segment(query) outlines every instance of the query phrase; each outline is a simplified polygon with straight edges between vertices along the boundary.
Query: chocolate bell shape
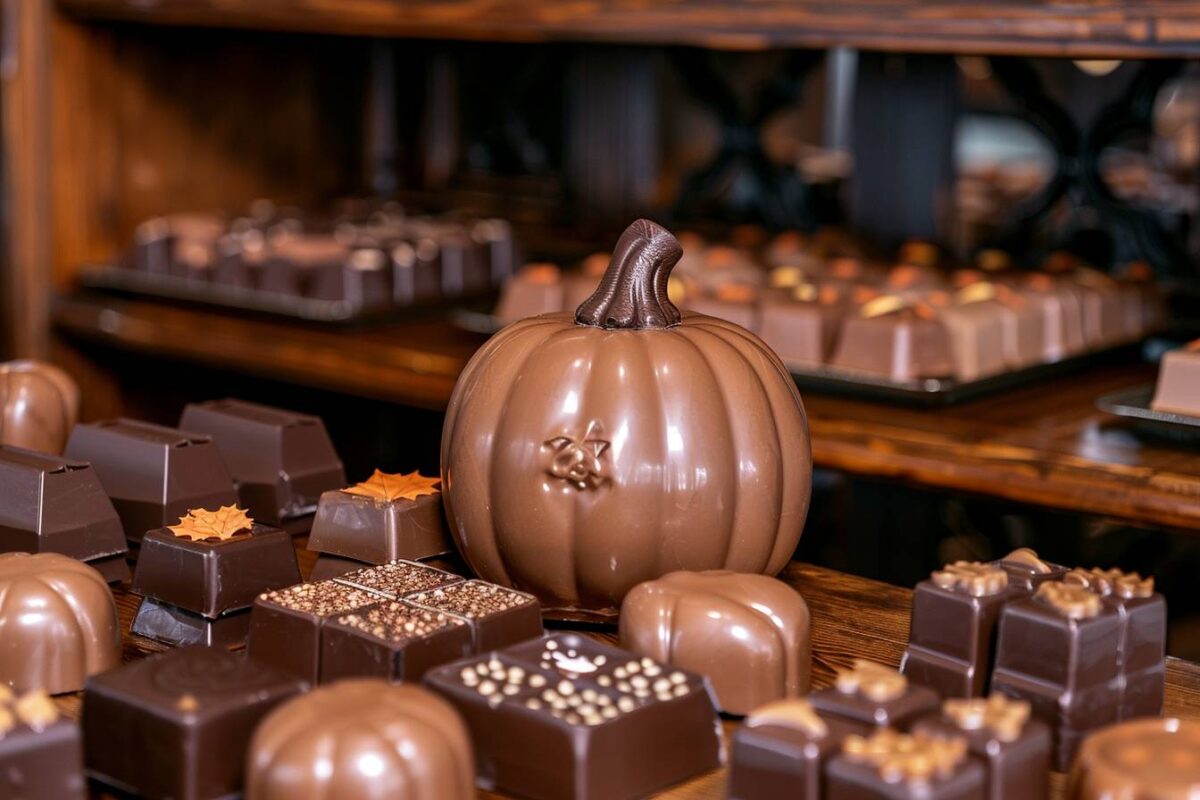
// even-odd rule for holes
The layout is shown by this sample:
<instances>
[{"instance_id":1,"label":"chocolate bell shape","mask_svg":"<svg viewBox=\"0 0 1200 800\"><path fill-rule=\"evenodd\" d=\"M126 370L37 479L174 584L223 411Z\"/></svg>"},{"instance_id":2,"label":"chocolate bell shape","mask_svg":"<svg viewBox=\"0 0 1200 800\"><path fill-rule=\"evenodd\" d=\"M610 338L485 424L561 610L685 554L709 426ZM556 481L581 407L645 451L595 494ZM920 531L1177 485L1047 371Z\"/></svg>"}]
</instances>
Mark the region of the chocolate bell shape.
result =
<instances>
[{"instance_id":1,"label":"chocolate bell shape","mask_svg":"<svg viewBox=\"0 0 1200 800\"><path fill-rule=\"evenodd\" d=\"M319 688L274 710L259 724L247 754L246 800L280 800L305 797L350 798L377 800L402 797L414 800L469 800L476 796L472 744L463 721L451 705L433 693L413 685L391 685L382 680L354 679Z\"/></svg>"},{"instance_id":2,"label":"chocolate bell shape","mask_svg":"<svg viewBox=\"0 0 1200 800\"><path fill-rule=\"evenodd\" d=\"M620 619L621 646L636 653L704 675L715 692L720 710L741 716L770 701L808 693L811 666L810 615L802 596L783 582L766 576L714 570L701 572L676 572L635 587L624 599Z\"/></svg>"},{"instance_id":3,"label":"chocolate bell shape","mask_svg":"<svg viewBox=\"0 0 1200 800\"><path fill-rule=\"evenodd\" d=\"M79 691L88 676L118 666L121 655L121 638L116 605L106 581L98 571L72 558L54 553L9 553L0 555L0 683L19 691L41 689L51 694Z\"/></svg>"}]
</instances>

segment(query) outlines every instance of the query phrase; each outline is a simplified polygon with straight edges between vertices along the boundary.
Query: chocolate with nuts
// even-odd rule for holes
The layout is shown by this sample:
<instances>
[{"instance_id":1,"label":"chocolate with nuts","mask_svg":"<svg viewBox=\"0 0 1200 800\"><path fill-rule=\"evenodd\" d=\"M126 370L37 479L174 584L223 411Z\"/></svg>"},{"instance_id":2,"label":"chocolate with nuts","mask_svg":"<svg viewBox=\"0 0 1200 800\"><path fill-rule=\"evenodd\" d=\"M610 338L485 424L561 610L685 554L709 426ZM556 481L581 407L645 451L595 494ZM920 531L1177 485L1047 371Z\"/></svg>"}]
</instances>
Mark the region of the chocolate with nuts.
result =
<instances>
[{"instance_id":1,"label":"chocolate with nuts","mask_svg":"<svg viewBox=\"0 0 1200 800\"><path fill-rule=\"evenodd\" d=\"M323 626L321 637L320 682L326 683L346 677L375 677L395 681L417 681L432 667L462 658L473 653L471 629L467 620L461 617L415 606L402 601L384 601L332 618Z\"/></svg>"},{"instance_id":2,"label":"chocolate with nuts","mask_svg":"<svg viewBox=\"0 0 1200 800\"><path fill-rule=\"evenodd\" d=\"M531 595L479 580L472 580L407 595L406 599L413 604L455 615L467 621L471 629L474 652L482 652L501 648L524 640L541 636L542 628L540 605L537 599Z\"/></svg>"}]
</instances>

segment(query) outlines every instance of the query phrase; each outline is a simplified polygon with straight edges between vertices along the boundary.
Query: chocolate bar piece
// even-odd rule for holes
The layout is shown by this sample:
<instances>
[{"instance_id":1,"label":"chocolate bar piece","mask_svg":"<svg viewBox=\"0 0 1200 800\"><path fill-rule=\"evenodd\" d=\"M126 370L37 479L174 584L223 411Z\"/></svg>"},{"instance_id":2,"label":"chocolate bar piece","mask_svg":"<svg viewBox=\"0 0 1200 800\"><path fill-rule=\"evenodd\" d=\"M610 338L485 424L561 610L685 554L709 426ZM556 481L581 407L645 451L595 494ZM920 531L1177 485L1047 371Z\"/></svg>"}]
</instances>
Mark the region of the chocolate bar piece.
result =
<instances>
[{"instance_id":1,"label":"chocolate bar piece","mask_svg":"<svg viewBox=\"0 0 1200 800\"><path fill-rule=\"evenodd\" d=\"M86 767L91 776L118 789L147 796L197 800L233 795L242 789L246 749L256 724L274 707L305 690L303 682L269 666L215 647L185 647L142 659L89 679L84 692L82 717Z\"/></svg>"},{"instance_id":2,"label":"chocolate bar piece","mask_svg":"<svg viewBox=\"0 0 1200 800\"><path fill-rule=\"evenodd\" d=\"M335 579L337 583L373 593L379 597L394 600L463 581L462 577L436 568L410 561L397 560L383 565L369 567L354 571Z\"/></svg>"},{"instance_id":3,"label":"chocolate bar piece","mask_svg":"<svg viewBox=\"0 0 1200 800\"><path fill-rule=\"evenodd\" d=\"M1048 797L1051 748L1051 732L1045 724L1031 717L1030 703L995 694L987 698L955 699L944 701L941 714L923 718L914 725L913 733L944 737L961 736L966 738L969 753L985 765L985 796L987 800L1044 800Z\"/></svg>"},{"instance_id":4,"label":"chocolate bar piece","mask_svg":"<svg viewBox=\"0 0 1200 800\"><path fill-rule=\"evenodd\" d=\"M1007 604L1001 616L992 691L1031 702L1034 715L1050 726L1054 736L1053 765L1060 771L1067 767L1080 741L1090 731L1118 720L1121 681L1118 660L1122 629L1120 612L1085 587L1061 582L1043 583L1032 597Z\"/></svg>"},{"instance_id":5,"label":"chocolate bar piece","mask_svg":"<svg viewBox=\"0 0 1200 800\"><path fill-rule=\"evenodd\" d=\"M844 740L841 753L830 759L826 772L827 800L866 800L870 798L889 800L978 800L984 797L984 769L978 762L968 757L966 740L961 737L942 738L923 734L906 735L884 728L868 737L850 736Z\"/></svg>"},{"instance_id":6,"label":"chocolate bar piece","mask_svg":"<svg viewBox=\"0 0 1200 800\"><path fill-rule=\"evenodd\" d=\"M722 728L703 678L573 634L561 633L439 667L425 676L424 683L451 701L466 722L475 746L478 784L483 788L534 798L637 798L719 766Z\"/></svg>"},{"instance_id":7,"label":"chocolate bar piece","mask_svg":"<svg viewBox=\"0 0 1200 800\"><path fill-rule=\"evenodd\" d=\"M115 563L118 570L105 576L110 581L127 579L129 573L123 558L127 548L121 521L90 464L8 446L0 447L0 552L56 552L87 562Z\"/></svg>"},{"instance_id":8,"label":"chocolate bar piece","mask_svg":"<svg viewBox=\"0 0 1200 800\"><path fill-rule=\"evenodd\" d=\"M914 684L931 688L944 697L975 697L984 694L990 676L992 651L1001 610L1009 598L1008 574L999 566L960 561L932 573L930 578L918 584L914 592L909 643L899 669Z\"/></svg>"},{"instance_id":9,"label":"chocolate bar piece","mask_svg":"<svg viewBox=\"0 0 1200 800\"><path fill-rule=\"evenodd\" d=\"M626 649L706 676L715 693L721 711L742 716L770 701L808 693L811 665L810 622L808 609L802 597L788 585L771 577L718 570L701 572L675 572L637 586L624 598L620 618L620 642Z\"/></svg>"},{"instance_id":10,"label":"chocolate bar piece","mask_svg":"<svg viewBox=\"0 0 1200 800\"><path fill-rule=\"evenodd\" d=\"M790 797L796 800L822 800L825 796L824 768L829 758L840 751L845 738L851 734L864 735L870 732L871 726L835 717L821 717L806 699L791 698L771 702L753 711L734 734L729 775L729 800L771 800L782 797Z\"/></svg>"},{"instance_id":11,"label":"chocolate bar piece","mask_svg":"<svg viewBox=\"0 0 1200 800\"><path fill-rule=\"evenodd\" d=\"M469 622L474 653L498 649L524 640L541 636L543 632L539 600L532 595L479 580L468 580L406 595L405 599L412 604L455 615Z\"/></svg>"},{"instance_id":12,"label":"chocolate bar piece","mask_svg":"<svg viewBox=\"0 0 1200 800\"><path fill-rule=\"evenodd\" d=\"M931 689L910 684L904 675L885 666L857 658L852 668L838 672L834 687L813 693L809 699L815 709L825 717L837 717L870 725L906 730L919 717L937 708L940 703L939 696Z\"/></svg>"},{"instance_id":13,"label":"chocolate bar piece","mask_svg":"<svg viewBox=\"0 0 1200 800\"><path fill-rule=\"evenodd\" d=\"M393 475L376 471L369 480L343 490L325 492L321 496L310 534L308 548L320 553L358 560L371 564L382 564L398 559L423 558L455 551L444 521L441 491L435 488L438 478L424 478L415 472L408 475Z\"/></svg>"},{"instance_id":14,"label":"chocolate bar piece","mask_svg":"<svg viewBox=\"0 0 1200 800\"><path fill-rule=\"evenodd\" d=\"M428 800L471 800L475 797L473 752L467 730L451 706L431 692L414 685L389 685L376 679L346 680L308 693L277 708L258 725L247 755L246 796L249 800L264 798L417 798Z\"/></svg>"},{"instance_id":15,"label":"chocolate bar piece","mask_svg":"<svg viewBox=\"0 0 1200 800\"><path fill-rule=\"evenodd\" d=\"M1148 718L1123 722L1093 733L1084 742L1073 765L1065 795L1073 800L1109 800L1113 798L1153 798L1157 800L1187 800L1200 796L1200 723L1192 720Z\"/></svg>"},{"instance_id":16,"label":"chocolate bar piece","mask_svg":"<svg viewBox=\"0 0 1200 800\"><path fill-rule=\"evenodd\" d=\"M237 499L233 482L216 447L209 437L185 433L178 430L124 418L76 426L72 431L66 450L67 457L90 462L121 519L127 540L139 544L146 531L174 523L192 508L212 508L235 504Z\"/></svg>"},{"instance_id":17,"label":"chocolate bar piece","mask_svg":"<svg viewBox=\"0 0 1200 800\"><path fill-rule=\"evenodd\" d=\"M18 696L6 687L0 686L0 796L10 800L84 800L88 797L83 771L82 745L79 724L61 715L53 702L44 692L32 691Z\"/></svg>"},{"instance_id":18,"label":"chocolate bar piece","mask_svg":"<svg viewBox=\"0 0 1200 800\"><path fill-rule=\"evenodd\" d=\"M323 627L321 636L320 681L326 683L345 677L374 677L394 681L416 681L433 667L468 656L473 652L471 627L464 617L415 606L404 601L383 601L328 620Z\"/></svg>"},{"instance_id":19,"label":"chocolate bar piece","mask_svg":"<svg viewBox=\"0 0 1200 800\"><path fill-rule=\"evenodd\" d=\"M993 563L1004 570L1008 575L1008 584L1012 592L1030 594L1038 588L1042 583L1061 580L1068 571L1066 567L1042 560L1035 551L1029 548L1023 547L1015 550Z\"/></svg>"}]
</instances>

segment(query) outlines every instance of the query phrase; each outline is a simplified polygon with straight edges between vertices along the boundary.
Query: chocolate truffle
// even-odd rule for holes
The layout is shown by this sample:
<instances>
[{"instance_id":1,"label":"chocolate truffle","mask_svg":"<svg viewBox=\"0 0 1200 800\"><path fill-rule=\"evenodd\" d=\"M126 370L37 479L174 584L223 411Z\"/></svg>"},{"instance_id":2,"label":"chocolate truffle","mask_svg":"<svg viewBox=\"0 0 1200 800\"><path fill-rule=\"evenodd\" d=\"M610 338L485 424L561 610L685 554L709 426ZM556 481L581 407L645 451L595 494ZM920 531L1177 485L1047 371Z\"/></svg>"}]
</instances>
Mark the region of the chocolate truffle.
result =
<instances>
[{"instance_id":1,"label":"chocolate truffle","mask_svg":"<svg viewBox=\"0 0 1200 800\"><path fill-rule=\"evenodd\" d=\"M698 572L675 572L637 586L623 600L620 618L620 643L627 650L704 675L709 681L722 712L743 715L772 700L808 694L811 667L810 622L807 605L795 590L772 577L721 570Z\"/></svg>"},{"instance_id":2,"label":"chocolate truffle","mask_svg":"<svg viewBox=\"0 0 1200 800\"><path fill-rule=\"evenodd\" d=\"M383 601L328 620L321 631L320 683L326 683L346 677L375 677L393 681L416 681L432 667L465 657L474 652L471 628L466 618L418 606L402 601Z\"/></svg>"},{"instance_id":3,"label":"chocolate truffle","mask_svg":"<svg viewBox=\"0 0 1200 800\"><path fill-rule=\"evenodd\" d=\"M78 385L65 371L48 363L27 359L22 359L0 363L0 443L46 453L61 453L79 413L80 393Z\"/></svg>"},{"instance_id":4,"label":"chocolate truffle","mask_svg":"<svg viewBox=\"0 0 1200 800\"><path fill-rule=\"evenodd\" d=\"M1151 408L1155 411L1200 417L1200 340L1195 340L1183 348L1168 352L1163 356L1158 374L1156 387L1151 403Z\"/></svg>"},{"instance_id":5,"label":"chocolate truffle","mask_svg":"<svg viewBox=\"0 0 1200 800\"><path fill-rule=\"evenodd\" d=\"M938 695L928 688L910 685L904 675L883 665L856 658L852 668L838 671L834 687L813 693L809 698L813 706L823 717L836 717L864 724L905 730L919 717L937 708L940 702Z\"/></svg>"},{"instance_id":6,"label":"chocolate truffle","mask_svg":"<svg viewBox=\"0 0 1200 800\"><path fill-rule=\"evenodd\" d=\"M564 292L561 272L555 265L546 263L527 264L505 283L495 313L501 324L507 324L524 318L563 310Z\"/></svg>"},{"instance_id":7,"label":"chocolate truffle","mask_svg":"<svg viewBox=\"0 0 1200 800\"><path fill-rule=\"evenodd\" d=\"M236 485L239 500L255 519L275 525L285 520L313 513L323 492L344 486L346 481L344 470L320 418L234 399L222 399L186 406L180 421L181 429L211 436Z\"/></svg>"},{"instance_id":8,"label":"chocolate truffle","mask_svg":"<svg viewBox=\"0 0 1200 800\"><path fill-rule=\"evenodd\" d=\"M883 295L863 305L858 314L846 319L831 365L841 369L864 372L900 381L950 377L955 371L949 333L933 308L924 304L913 305L894 295Z\"/></svg>"},{"instance_id":9,"label":"chocolate truffle","mask_svg":"<svg viewBox=\"0 0 1200 800\"><path fill-rule=\"evenodd\" d=\"M866 797L883 800L978 800L984 797L984 769L978 762L968 757L966 740L962 737L942 737L925 734L904 735L890 729L882 729L866 737L851 735L844 740L841 753L830 760L826 772L826 800L861 800Z\"/></svg>"},{"instance_id":10,"label":"chocolate truffle","mask_svg":"<svg viewBox=\"0 0 1200 800\"><path fill-rule=\"evenodd\" d=\"M124 559L127 549L122 524L90 464L12 447L0 447L0 552L56 552L87 562L111 563L117 567L117 574L104 576L109 580L122 580L129 575Z\"/></svg>"},{"instance_id":11,"label":"chocolate truffle","mask_svg":"<svg viewBox=\"0 0 1200 800\"><path fill-rule=\"evenodd\" d=\"M1071 800L1109 800L1113 798L1152 798L1156 800L1190 800L1200 795L1200 723L1191 720L1149 718L1123 722L1095 732L1083 742L1070 775L1066 795Z\"/></svg>"},{"instance_id":12,"label":"chocolate truffle","mask_svg":"<svg viewBox=\"0 0 1200 800\"><path fill-rule=\"evenodd\" d=\"M348 680L310 692L275 709L257 728L247 754L246 800L286 800L303 797L352 798L375 800L404 797L414 800L468 800L475 797L472 745L462 720L447 702L419 686L392 686L376 679Z\"/></svg>"},{"instance_id":13,"label":"chocolate truffle","mask_svg":"<svg viewBox=\"0 0 1200 800\"><path fill-rule=\"evenodd\" d=\"M90 461L122 521L129 542L139 543L146 531L174 523L192 508L216 507L235 504L237 499L233 482L216 447L208 436L190 434L174 429L128 419L116 419L75 426L67 446L67 457Z\"/></svg>"},{"instance_id":14,"label":"chocolate truffle","mask_svg":"<svg viewBox=\"0 0 1200 800\"><path fill-rule=\"evenodd\" d=\"M22 692L36 688L55 694L79 691L88 675L110 669L120 663L121 639L116 605L109 587L98 571L74 559L55 553L36 554L10 553L0 555L0 683Z\"/></svg>"},{"instance_id":15,"label":"chocolate truffle","mask_svg":"<svg viewBox=\"0 0 1200 800\"><path fill-rule=\"evenodd\" d=\"M61 716L53 701L43 692L34 690L19 696L0 686L0 796L10 800L84 800L88 797L83 771L82 744L78 723Z\"/></svg>"},{"instance_id":16,"label":"chocolate truffle","mask_svg":"<svg viewBox=\"0 0 1200 800\"><path fill-rule=\"evenodd\" d=\"M901 672L916 685L929 687L945 697L972 697L984 694L990 675L992 650L1001 609L1009 598L1008 574L998 566L973 562L958 561L932 573L930 578L918 584L914 592L909 642L901 663Z\"/></svg>"},{"instance_id":17,"label":"chocolate truffle","mask_svg":"<svg viewBox=\"0 0 1200 800\"><path fill-rule=\"evenodd\" d=\"M272 708L304 691L304 683L270 667L216 647L186 647L148 657L89 679L84 692L82 718L88 774L120 790L149 797L197 800L235 795L243 786L246 750L256 725Z\"/></svg>"}]
</instances>

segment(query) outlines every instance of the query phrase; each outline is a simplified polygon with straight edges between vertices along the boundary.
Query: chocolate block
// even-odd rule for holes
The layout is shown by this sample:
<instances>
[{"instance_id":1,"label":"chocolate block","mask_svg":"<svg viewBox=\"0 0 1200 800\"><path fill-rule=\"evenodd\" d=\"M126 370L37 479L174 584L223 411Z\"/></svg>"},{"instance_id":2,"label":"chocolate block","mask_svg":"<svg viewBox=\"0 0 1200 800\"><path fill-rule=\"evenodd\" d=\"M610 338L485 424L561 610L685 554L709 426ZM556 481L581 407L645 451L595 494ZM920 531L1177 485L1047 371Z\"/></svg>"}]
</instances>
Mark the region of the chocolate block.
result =
<instances>
[{"instance_id":1,"label":"chocolate block","mask_svg":"<svg viewBox=\"0 0 1200 800\"><path fill-rule=\"evenodd\" d=\"M788 365L812 366L826 363L831 356L840 330L845 304L837 287L827 284L819 288L809 282L784 292L769 292L764 295L761 307L761 323L760 336L779 356Z\"/></svg>"},{"instance_id":2,"label":"chocolate block","mask_svg":"<svg viewBox=\"0 0 1200 800\"><path fill-rule=\"evenodd\" d=\"M1001 616L992 691L1031 702L1034 715L1049 725L1055 737L1053 764L1058 771L1066 768L1080 740L1091 730L1118 720L1121 681L1117 656L1121 637L1121 619L1118 610L1102 602L1101 598L1082 586L1051 582L1040 585L1034 596L1007 604Z\"/></svg>"},{"instance_id":3,"label":"chocolate block","mask_svg":"<svg viewBox=\"0 0 1200 800\"><path fill-rule=\"evenodd\" d=\"M188 434L178 430L123 418L76 426L72 431L66 450L68 458L90 461L121 519L127 540L138 543L146 531L174 523L192 508L213 508L237 503L233 482L216 447L208 436Z\"/></svg>"},{"instance_id":4,"label":"chocolate block","mask_svg":"<svg viewBox=\"0 0 1200 800\"><path fill-rule=\"evenodd\" d=\"M729 800L774 800L783 796L800 800L821 800L824 796L824 768L829 758L840 751L845 738L851 734L864 735L870 732L871 726L834 717L825 718L818 715L807 700L798 697L772 702L754 711L734 733L729 774Z\"/></svg>"},{"instance_id":5,"label":"chocolate block","mask_svg":"<svg viewBox=\"0 0 1200 800\"><path fill-rule=\"evenodd\" d=\"M344 486L346 481L344 470L322 422L318 417L233 399L222 399L186 406L180 421L180 428L211 436L234 480L240 501L255 519L273 524L313 512L323 492Z\"/></svg>"},{"instance_id":6,"label":"chocolate block","mask_svg":"<svg viewBox=\"0 0 1200 800\"><path fill-rule=\"evenodd\" d=\"M1075 293L1058 285L1052 277L1042 274L1034 274L1023 278L1017 285L1016 289L1040 314L1043 321L1045 349L1043 361L1055 362L1085 349L1081 304Z\"/></svg>"},{"instance_id":7,"label":"chocolate block","mask_svg":"<svg viewBox=\"0 0 1200 800\"><path fill-rule=\"evenodd\" d=\"M315 685L320 677L321 629L329 619L380 601L379 595L330 581L318 583L306 583L263 594L256 599L252 610L248 646L249 656L264 662Z\"/></svg>"},{"instance_id":8,"label":"chocolate block","mask_svg":"<svg viewBox=\"0 0 1200 800\"><path fill-rule=\"evenodd\" d=\"M1151 408L1157 411L1192 416L1200 416L1200 340L1196 340L1182 348L1170 351L1164 355L1161 362L1154 394L1151 403Z\"/></svg>"},{"instance_id":9,"label":"chocolate block","mask_svg":"<svg viewBox=\"0 0 1200 800\"><path fill-rule=\"evenodd\" d=\"M753 287L741 284L719 284L712 291L690 294L686 301L686 307L689 311L718 318L757 333L760 328L760 315L757 292Z\"/></svg>"},{"instance_id":10,"label":"chocolate block","mask_svg":"<svg viewBox=\"0 0 1200 800\"><path fill-rule=\"evenodd\" d=\"M144 796L198 800L233 795L242 789L245 755L255 724L277 705L303 692L304 683L264 664L216 648L186 647L146 658L89 679L84 692L82 719L88 774L123 791L135 792Z\"/></svg>"},{"instance_id":11,"label":"chocolate block","mask_svg":"<svg viewBox=\"0 0 1200 800\"><path fill-rule=\"evenodd\" d=\"M371 247L352 250L342 264L316 270L306 296L317 299L341 303L352 309L365 310L379 310L391 307L393 294L393 275L388 257L379 249Z\"/></svg>"},{"instance_id":12,"label":"chocolate block","mask_svg":"<svg viewBox=\"0 0 1200 800\"><path fill-rule=\"evenodd\" d=\"M826 772L826 800L981 800L984 796L984 769L978 762L968 757L965 739L960 737L942 738L918 734L907 736L885 728L866 738L851 735L843 742L842 753L830 759Z\"/></svg>"},{"instance_id":13,"label":"chocolate block","mask_svg":"<svg viewBox=\"0 0 1200 800\"><path fill-rule=\"evenodd\" d=\"M121 521L90 464L8 446L0 446L0 552L57 552L86 562L114 558L123 564L127 548Z\"/></svg>"},{"instance_id":14,"label":"chocolate block","mask_svg":"<svg viewBox=\"0 0 1200 800\"><path fill-rule=\"evenodd\" d=\"M506 279L512 275L518 262L518 252L512 229L508 222L498 219L484 219L475 223L471 230L471 239L483 247L492 286L501 286Z\"/></svg>"},{"instance_id":15,"label":"chocolate block","mask_svg":"<svg viewBox=\"0 0 1200 800\"><path fill-rule=\"evenodd\" d=\"M33 691L17 697L6 687L0 687L0 796L9 800L86 800L87 794L83 771L82 745L79 726L75 721L62 717L51 699L41 691Z\"/></svg>"},{"instance_id":16,"label":"chocolate block","mask_svg":"<svg viewBox=\"0 0 1200 800\"><path fill-rule=\"evenodd\" d=\"M329 491L322 494L310 534L308 546L311 550L374 564L383 564L396 559L423 558L455 551L445 525L440 491L411 498L401 497L393 499L356 494L348 491Z\"/></svg>"},{"instance_id":17,"label":"chocolate block","mask_svg":"<svg viewBox=\"0 0 1200 800\"><path fill-rule=\"evenodd\" d=\"M564 289L561 272L554 264L527 264L505 283L495 313L500 323L505 324L525 318L564 310Z\"/></svg>"},{"instance_id":18,"label":"chocolate block","mask_svg":"<svg viewBox=\"0 0 1200 800\"><path fill-rule=\"evenodd\" d=\"M402 601L384 601L328 620L323 628L321 637L320 682L324 683L347 677L376 677L391 681L417 681L433 667L463 658L473 653L471 628L465 618L429 609L417 607Z\"/></svg>"},{"instance_id":19,"label":"chocolate block","mask_svg":"<svg viewBox=\"0 0 1200 800\"><path fill-rule=\"evenodd\" d=\"M464 581L462 577L419 563L398 560L382 565L369 567L351 572L335 579L337 583L363 590L388 599L401 599L417 593Z\"/></svg>"},{"instance_id":20,"label":"chocolate block","mask_svg":"<svg viewBox=\"0 0 1200 800\"><path fill-rule=\"evenodd\" d=\"M259 288L264 291L292 297L315 297L315 291L321 280L323 272L340 271L350 256L350 248L336 237L328 234L311 234L295 232L279 232L274 229L268 233L268 251L261 268Z\"/></svg>"},{"instance_id":21,"label":"chocolate block","mask_svg":"<svg viewBox=\"0 0 1200 800\"><path fill-rule=\"evenodd\" d=\"M961 736L966 738L968 751L985 766L985 800L1045 800L1049 795L1049 778L1051 747L1051 732L1044 723L1030 718L1031 710L1029 703L1010 699L1002 695L993 695L987 699L947 700L943 705L941 714L923 718L914 725L913 733L944 737Z\"/></svg>"},{"instance_id":22,"label":"chocolate block","mask_svg":"<svg viewBox=\"0 0 1200 800\"><path fill-rule=\"evenodd\" d=\"M1074 763L1065 795L1073 800L1111 800L1115 798L1127 798L1163 800L1188 800L1200 796L1200 724L1192 720L1150 718L1124 722L1095 732L1084 742Z\"/></svg>"},{"instance_id":23,"label":"chocolate block","mask_svg":"<svg viewBox=\"0 0 1200 800\"><path fill-rule=\"evenodd\" d=\"M987 283L966 288L956 294L950 303L937 307L939 317L949 333L951 352L955 367L955 377L963 381L972 381L1002 372L1007 368L1005 341L1005 320L1007 312L1004 306L992 299L976 294L977 287L989 287Z\"/></svg>"},{"instance_id":24,"label":"chocolate block","mask_svg":"<svg viewBox=\"0 0 1200 800\"><path fill-rule=\"evenodd\" d=\"M905 676L882 665L856 658L852 669L838 671L835 687L813 693L809 698L813 706L823 717L837 717L859 723L905 730L919 717L937 708L941 702L938 695L928 688L910 685Z\"/></svg>"},{"instance_id":25,"label":"chocolate block","mask_svg":"<svg viewBox=\"0 0 1200 800\"><path fill-rule=\"evenodd\" d=\"M950 377L955 371L948 330L932 309L924 305L911 306L893 295L884 295L864 305L857 316L852 316L845 321L831 364L838 368L875 374L899 381Z\"/></svg>"},{"instance_id":26,"label":"chocolate block","mask_svg":"<svg viewBox=\"0 0 1200 800\"><path fill-rule=\"evenodd\" d=\"M397 306L406 307L420 304L441 297L441 286L440 273L437 261L437 249L435 244L429 242L424 246L406 241L402 241L392 245L390 251L392 266L393 301Z\"/></svg>"},{"instance_id":27,"label":"chocolate block","mask_svg":"<svg viewBox=\"0 0 1200 800\"><path fill-rule=\"evenodd\" d=\"M250 609L229 612L217 618L211 618L191 612L167 603L161 603L150 598L144 598L139 605L131 626L131 633L172 646L203 645L235 649L246 645L251 617Z\"/></svg>"},{"instance_id":28,"label":"chocolate block","mask_svg":"<svg viewBox=\"0 0 1200 800\"><path fill-rule=\"evenodd\" d=\"M343 576L348 573L368 567L373 565L364 562L340 557L321 554L317 558L307 580L311 582L318 582Z\"/></svg>"},{"instance_id":29,"label":"chocolate block","mask_svg":"<svg viewBox=\"0 0 1200 800\"><path fill-rule=\"evenodd\" d=\"M1023 547L1015 550L993 563L1003 569L1008 575L1008 582L1011 592L1030 594L1045 582L1060 581L1068 571L1066 567L1044 561L1032 549Z\"/></svg>"},{"instance_id":30,"label":"chocolate block","mask_svg":"<svg viewBox=\"0 0 1200 800\"><path fill-rule=\"evenodd\" d=\"M90 560L84 562L98 571L108 584L119 583L129 579L131 574L127 557L128 550L115 555Z\"/></svg>"},{"instance_id":31,"label":"chocolate block","mask_svg":"<svg viewBox=\"0 0 1200 800\"><path fill-rule=\"evenodd\" d=\"M464 718L475 745L478 783L482 788L534 798L637 798L719 766L722 728L704 681L700 677L573 634L556 634L437 668L425 676L424 683L448 699Z\"/></svg>"},{"instance_id":32,"label":"chocolate block","mask_svg":"<svg viewBox=\"0 0 1200 800\"><path fill-rule=\"evenodd\" d=\"M785 583L766 576L715 570L702 572L675 572L638 585L623 600L620 617L620 642L626 649L703 675L709 680L721 711L742 716L772 700L808 693L811 667L810 616L803 598Z\"/></svg>"},{"instance_id":33,"label":"chocolate block","mask_svg":"<svg viewBox=\"0 0 1200 800\"><path fill-rule=\"evenodd\" d=\"M524 640L541 636L543 632L539 600L531 595L479 580L470 580L406 595L406 600L412 604L455 615L469 621L474 652L481 652L503 648Z\"/></svg>"},{"instance_id":34,"label":"chocolate block","mask_svg":"<svg viewBox=\"0 0 1200 800\"><path fill-rule=\"evenodd\" d=\"M913 684L930 688L945 697L975 697L984 694L990 676L992 652L1001 609L1010 597L1007 573L998 566L960 561L932 573L931 578L918 584L914 592L909 642L899 669Z\"/></svg>"}]
</instances>

